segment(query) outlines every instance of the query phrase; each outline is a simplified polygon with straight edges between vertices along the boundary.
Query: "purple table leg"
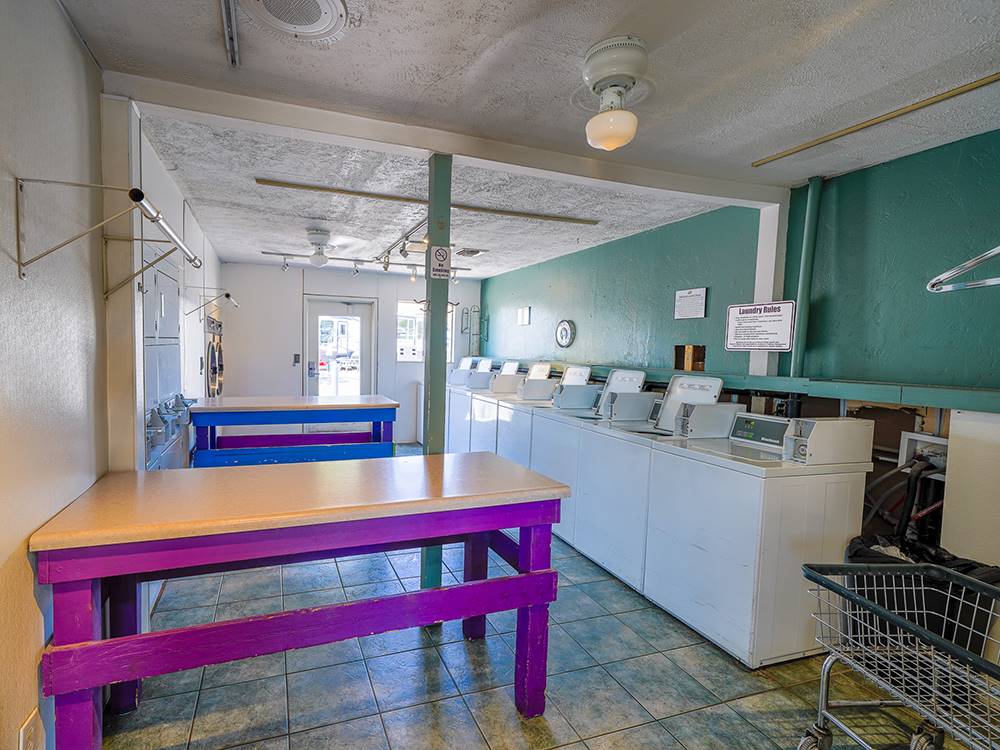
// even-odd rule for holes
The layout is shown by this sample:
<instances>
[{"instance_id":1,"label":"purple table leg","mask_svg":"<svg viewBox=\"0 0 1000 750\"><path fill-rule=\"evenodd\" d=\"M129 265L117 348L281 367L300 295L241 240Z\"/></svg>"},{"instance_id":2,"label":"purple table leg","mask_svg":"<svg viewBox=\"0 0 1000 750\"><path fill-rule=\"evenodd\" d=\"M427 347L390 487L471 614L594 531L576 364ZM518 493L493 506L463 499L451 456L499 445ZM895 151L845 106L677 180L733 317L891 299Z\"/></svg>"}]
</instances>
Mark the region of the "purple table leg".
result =
<instances>
[{"instance_id":1,"label":"purple table leg","mask_svg":"<svg viewBox=\"0 0 1000 750\"><path fill-rule=\"evenodd\" d=\"M384 442L391 443L393 442L393 421L386 421L382 423L382 439Z\"/></svg>"},{"instance_id":2,"label":"purple table leg","mask_svg":"<svg viewBox=\"0 0 1000 750\"><path fill-rule=\"evenodd\" d=\"M209 427L205 426L196 426L196 450L210 450Z\"/></svg>"},{"instance_id":3,"label":"purple table leg","mask_svg":"<svg viewBox=\"0 0 1000 750\"><path fill-rule=\"evenodd\" d=\"M111 638L138 634L141 629L141 606L140 585L135 575L112 578L109 582L109 634ZM126 713L138 708L141 692L141 681L135 680L115 684L110 687L109 711L114 714Z\"/></svg>"},{"instance_id":4,"label":"purple table leg","mask_svg":"<svg viewBox=\"0 0 1000 750\"><path fill-rule=\"evenodd\" d=\"M531 718L544 714L548 633L548 603L518 608L517 615L514 686L516 707L523 718ZM519 539L519 557L518 572L523 573L547 569L551 562L551 525L521 527Z\"/></svg>"},{"instance_id":5,"label":"purple table leg","mask_svg":"<svg viewBox=\"0 0 1000 750\"><path fill-rule=\"evenodd\" d=\"M464 582L487 579L488 564L489 532L468 535L464 545ZM463 636L468 639L480 639L485 637L486 631L486 615L481 615L463 620Z\"/></svg>"},{"instance_id":6,"label":"purple table leg","mask_svg":"<svg viewBox=\"0 0 1000 750\"><path fill-rule=\"evenodd\" d=\"M58 646L100 639L102 634L102 615L101 584L99 579L53 584L53 645ZM98 689L85 689L55 696L55 744L58 749L87 750L100 750L102 743L102 691Z\"/></svg>"},{"instance_id":7,"label":"purple table leg","mask_svg":"<svg viewBox=\"0 0 1000 750\"><path fill-rule=\"evenodd\" d=\"M382 423L378 421L373 421L371 424L371 442L382 442Z\"/></svg>"}]
</instances>

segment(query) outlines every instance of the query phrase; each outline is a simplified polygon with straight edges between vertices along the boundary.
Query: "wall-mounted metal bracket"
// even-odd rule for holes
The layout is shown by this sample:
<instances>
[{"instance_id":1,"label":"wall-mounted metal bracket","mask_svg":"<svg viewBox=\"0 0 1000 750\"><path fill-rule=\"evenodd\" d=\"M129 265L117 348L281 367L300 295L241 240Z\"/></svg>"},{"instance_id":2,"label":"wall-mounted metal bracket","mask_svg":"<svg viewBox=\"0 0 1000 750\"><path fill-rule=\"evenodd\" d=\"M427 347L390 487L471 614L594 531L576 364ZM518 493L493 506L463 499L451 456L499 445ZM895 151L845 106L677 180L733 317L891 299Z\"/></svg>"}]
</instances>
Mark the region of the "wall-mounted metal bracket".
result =
<instances>
[{"instance_id":1,"label":"wall-mounted metal bracket","mask_svg":"<svg viewBox=\"0 0 1000 750\"><path fill-rule=\"evenodd\" d=\"M184 313L185 317L192 314L223 298L229 301L234 307L238 308L239 304L228 291L224 291L224 292L208 300L194 309Z\"/></svg>"},{"instance_id":2,"label":"wall-mounted metal bracket","mask_svg":"<svg viewBox=\"0 0 1000 750\"><path fill-rule=\"evenodd\" d=\"M169 250L151 261L142 265L138 270L133 273L109 288L105 287L104 298L106 301L110 296L113 293L155 266L173 253L179 249L175 246ZM106 251L106 241L105 243L105 253Z\"/></svg>"},{"instance_id":3,"label":"wall-mounted metal bracket","mask_svg":"<svg viewBox=\"0 0 1000 750\"><path fill-rule=\"evenodd\" d=\"M174 249L179 249L191 265L196 268L201 267L202 263L201 259L188 249L181 238L170 226L160 212L148 200L141 189L99 184L57 180L15 177L15 213L16 259L18 270L18 277L23 280L27 275L25 269L32 264L85 236L136 210L140 211L145 218L155 225L167 238L166 242L174 244ZM24 188L25 184L45 184L87 189L107 190L127 193L132 205L66 239L28 258L22 220L25 211L24 204ZM105 292L105 297L127 283L167 255L165 254L146 267L142 268L122 283ZM133 240L136 238L113 238L118 239Z\"/></svg>"}]
</instances>

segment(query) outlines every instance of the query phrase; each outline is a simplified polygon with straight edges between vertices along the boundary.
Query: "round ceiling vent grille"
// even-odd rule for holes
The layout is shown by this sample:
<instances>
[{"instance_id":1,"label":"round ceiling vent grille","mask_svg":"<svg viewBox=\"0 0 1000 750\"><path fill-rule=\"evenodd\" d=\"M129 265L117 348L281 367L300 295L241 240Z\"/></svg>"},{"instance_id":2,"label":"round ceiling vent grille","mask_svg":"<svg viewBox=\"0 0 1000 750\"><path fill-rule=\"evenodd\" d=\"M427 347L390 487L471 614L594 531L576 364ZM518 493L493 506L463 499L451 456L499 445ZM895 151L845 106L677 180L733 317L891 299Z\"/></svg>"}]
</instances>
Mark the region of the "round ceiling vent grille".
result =
<instances>
[{"instance_id":1,"label":"round ceiling vent grille","mask_svg":"<svg viewBox=\"0 0 1000 750\"><path fill-rule=\"evenodd\" d=\"M347 21L347 10L343 0L240 0L241 7L255 19L276 30L298 38L312 40L326 39L334 36L343 30Z\"/></svg>"}]
</instances>

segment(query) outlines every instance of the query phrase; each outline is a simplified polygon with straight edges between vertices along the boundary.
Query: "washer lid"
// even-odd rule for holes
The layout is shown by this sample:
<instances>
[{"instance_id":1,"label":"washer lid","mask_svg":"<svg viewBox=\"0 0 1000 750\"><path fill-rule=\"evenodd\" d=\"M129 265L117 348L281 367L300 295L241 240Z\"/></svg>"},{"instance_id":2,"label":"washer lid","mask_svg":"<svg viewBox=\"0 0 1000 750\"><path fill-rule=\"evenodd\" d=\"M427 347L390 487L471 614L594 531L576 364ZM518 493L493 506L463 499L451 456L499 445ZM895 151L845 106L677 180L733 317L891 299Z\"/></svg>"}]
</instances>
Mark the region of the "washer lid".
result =
<instances>
[{"instance_id":1,"label":"washer lid","mask_svg":"<svg viewBox=\"0 0 1000 750\"><path fill-rule=\"evenodd\" d=\"M683 403L691 404L716 403L722 390L723 382L721 378L706 376L682 375L675 375L670 380L655 426L659 429L672 432L675 426L675 419Z\"/></svg>"}]
</instances>

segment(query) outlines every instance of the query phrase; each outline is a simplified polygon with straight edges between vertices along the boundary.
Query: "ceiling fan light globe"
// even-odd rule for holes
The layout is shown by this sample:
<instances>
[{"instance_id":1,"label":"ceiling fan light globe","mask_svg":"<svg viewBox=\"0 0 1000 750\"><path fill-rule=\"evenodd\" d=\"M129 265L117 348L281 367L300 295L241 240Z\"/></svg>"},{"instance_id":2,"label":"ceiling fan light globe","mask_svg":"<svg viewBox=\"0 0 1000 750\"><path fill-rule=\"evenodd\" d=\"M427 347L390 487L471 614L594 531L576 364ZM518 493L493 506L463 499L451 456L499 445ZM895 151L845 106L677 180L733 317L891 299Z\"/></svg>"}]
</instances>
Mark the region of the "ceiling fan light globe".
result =
<instances>
[{"instance_id":1,"label":"ceiling fan light globe","mask_svg":"<svg viewBox=\"0 0 1000 750\"><path fill-rule=\"evenodd\" d=\"M315 267L320 268L326 266L329 261L328 257L320 250L309 256L309 263Z\"/></svg>"},{"instance_id":2,"label":"ceiling fan light globe","mask_svg":"<svg viewBox=\"0 0 1000 750\"><path fill-rule=\"evenodd\" d=\"M593 116L586 125L586 132L588 143L592 148L608 151L613 151L630 143L635 137L638 127L638 119L634 113L623 109L609 109Z\"/></svg>"}]
</instances>

